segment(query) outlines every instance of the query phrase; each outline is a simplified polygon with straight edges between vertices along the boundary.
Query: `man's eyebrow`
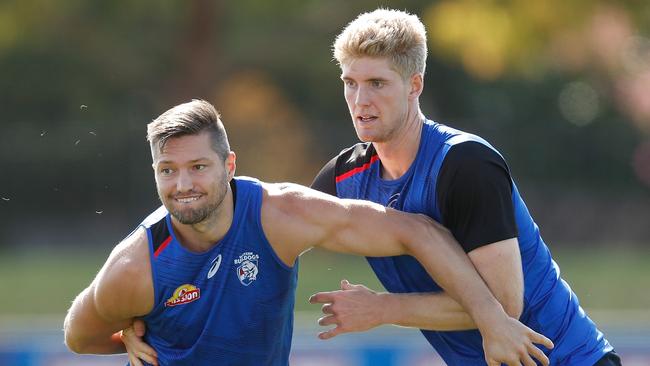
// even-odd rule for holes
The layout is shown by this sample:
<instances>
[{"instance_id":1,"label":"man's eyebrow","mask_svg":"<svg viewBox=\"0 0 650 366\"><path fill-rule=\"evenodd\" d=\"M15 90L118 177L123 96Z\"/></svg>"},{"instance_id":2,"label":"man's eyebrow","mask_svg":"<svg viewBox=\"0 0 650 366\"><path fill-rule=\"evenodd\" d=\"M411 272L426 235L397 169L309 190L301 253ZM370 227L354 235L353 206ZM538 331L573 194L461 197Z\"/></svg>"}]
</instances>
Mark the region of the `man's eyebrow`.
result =
<instances>
[{"instance_id":1,"label":"man's eyebrow","mask_svg":"<svg viewBox=\"0 0 650 366\"><path fill-rule=\"evenodd\" d=\"M201 157L201 158L194 159L189 161L188 163L195 163L199 162L208 161L209 159L205 157ZM176 162L169 160L161 160L156 163L158 164L173 164Z\"/></svg>"}]
</instances>

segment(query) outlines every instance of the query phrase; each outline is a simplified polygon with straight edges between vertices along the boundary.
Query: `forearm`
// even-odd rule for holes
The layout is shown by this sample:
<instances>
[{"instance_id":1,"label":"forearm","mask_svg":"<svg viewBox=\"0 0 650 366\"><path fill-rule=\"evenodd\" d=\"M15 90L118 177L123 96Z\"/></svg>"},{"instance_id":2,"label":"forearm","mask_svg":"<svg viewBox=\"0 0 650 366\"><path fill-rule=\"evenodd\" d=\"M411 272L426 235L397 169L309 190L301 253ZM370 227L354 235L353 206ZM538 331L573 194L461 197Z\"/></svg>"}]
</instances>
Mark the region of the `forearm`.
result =
<instances>
[{"instance_id":1,"label":"forearm","mask_svg":"<svg viewBox=\"0 0 650 366\"><path fill-rule=\"evenodd\" d=\"M476 325L471 317L463 308L459 303L444 293L414 293L410 294L378 293L379 301L382 305L382 323L429 330L442 331L450 331L476 329Z\"/></svg>"},{"instance_id":2,"label":"forearm","mask_svg":"<svg viewBox=\"0 0 650 366\"><path fill-rule=\"evenodd\" d=\"M126 352L126 348L120 338L120 333L116 333L109 336L93 337L85 336L87 337L70 337L66 336L66 344L71 351L81 354L118 354Z\"/></svg>"},{"instance_id":3,"label":"forearm","mask_svg":"<svg viewBox=\"0 0 650 366\"><path fill-rule=\"evenodd\" d=\"M431 220L427 220L426 235L422 236L416 236L409 242L408 247L412 255L418 259L432 277L445 291L450 297L458 302L472 318L480 330L507 315L500 304L490 291L470 260L448 230Z\"/></svg>"}]
</instances>

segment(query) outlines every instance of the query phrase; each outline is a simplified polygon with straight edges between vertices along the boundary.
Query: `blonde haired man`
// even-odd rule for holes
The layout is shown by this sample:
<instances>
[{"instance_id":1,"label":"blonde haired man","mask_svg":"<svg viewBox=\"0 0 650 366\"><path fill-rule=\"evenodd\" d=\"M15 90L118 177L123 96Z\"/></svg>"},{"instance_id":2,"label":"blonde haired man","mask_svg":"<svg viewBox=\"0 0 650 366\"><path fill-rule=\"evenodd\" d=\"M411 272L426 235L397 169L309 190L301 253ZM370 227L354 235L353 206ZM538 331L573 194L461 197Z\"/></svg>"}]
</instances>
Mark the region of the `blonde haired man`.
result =
<instances>
[{"instance_id":1,"label":"blonde haired man","mask_svg":"<svg viewBox=\"0 0 650 366\"><path fill-rule=\"evenodd\" d=\"M334 55L341 67L345 98L358 137L362 142L344 150L324 166L311 187L344 198L366 199L400 210L425 214L446 226L453 234L507 313L536 331L551 337L556 346L552 349L540 348L548 357L551 365L591 366L620 365L620 361L609 343L579 305L577 297L559 276L559 270L541 236L520 195L503 158L491 145L481 138L426 119L419 107L419 99L424 86L424 75L427 50L425 28L416 16L400 11L381 9L359 16L344 29L334 42ZM322 335L325 339L342 333L366 330L387 322L419 329L448 365L500 365L499 361L514 365L535 365L526 353L520 359L496 360L483 346L491 332L439 287L417 260L409 256L366 258L389 293L376 293L361 285L352 285L342 280L340 291L321 293L312 296L312 302L325 303L320 325L337 325Z\"/></svg>"}]
</instances>

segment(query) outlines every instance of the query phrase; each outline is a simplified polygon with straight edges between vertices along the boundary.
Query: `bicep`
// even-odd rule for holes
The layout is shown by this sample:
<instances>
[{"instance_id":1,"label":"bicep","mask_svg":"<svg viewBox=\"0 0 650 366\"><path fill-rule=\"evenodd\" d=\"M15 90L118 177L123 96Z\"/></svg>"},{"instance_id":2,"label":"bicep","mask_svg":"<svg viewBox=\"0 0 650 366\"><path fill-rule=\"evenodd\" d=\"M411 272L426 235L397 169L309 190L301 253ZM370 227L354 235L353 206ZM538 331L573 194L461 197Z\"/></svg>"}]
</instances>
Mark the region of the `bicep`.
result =
<instances>
[{"instance_id":1,"label":"bicep","mask_svg":"<svg viewBox=\"0 0 650 366\"><path fill-rule=\"evenodd\" d=\"M328 250L352 254L372 256L383 256L403 254L402 240L408 231L409 220L404 218L407 214L401 213L367 201L351 200L343 200L299 185L287 185L280 189L271 189L266 196L262 211L262 220L264 231L275 250L286 263L310 247L318 246Z\"/></svg>"},{"instance_id":2,"label":"bicep","mask_svg":"<svg viewBox=\"0 0 650 366\"><path fill-rule=\"evenodd\" d=\"M416 231L418 225L422 225L424 218L420 215L410 214L391 209L368 201L354 200L340 200L332 208L331 217L335 218L329 225L329 229L325 231L326 235L321 242L322 247L329 250L366 256L389 256L407 254L406 242L408 234Z\"/></svg>"},{"instance_id":3,"label":"bicep","mask_svg":"<svg viewBox=\"0 0 650 366\"><path fill-rule=\"evenodd\" d=\"M470 259L485 282L495 297L502 305L508 314L514 317L518 317L522 311L523 305L523 296L524 290L522 264L517 237L485 245L471 251L468 255Z\"/></svg>"}]
</instances>

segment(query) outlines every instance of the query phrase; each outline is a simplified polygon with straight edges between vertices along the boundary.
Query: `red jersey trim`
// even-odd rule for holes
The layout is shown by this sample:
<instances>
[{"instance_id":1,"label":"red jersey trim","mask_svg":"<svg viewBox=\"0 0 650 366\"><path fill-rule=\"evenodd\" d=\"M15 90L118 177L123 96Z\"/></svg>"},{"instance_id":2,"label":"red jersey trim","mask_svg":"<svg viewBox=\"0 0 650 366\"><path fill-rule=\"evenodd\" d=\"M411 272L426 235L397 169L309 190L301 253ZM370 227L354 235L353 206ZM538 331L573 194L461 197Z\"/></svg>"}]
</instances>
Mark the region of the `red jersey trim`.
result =
<instances>
[{"instance_id":1,"label":"red jersey trim","mask_svg":"<svg viewBox=\"0 0 650 366\"><path fill-rule=\"evenodd\" d=\"M375 162L379 159L378 155L373 155L375 156L372 156L369 162L359 167L353 169L336 177L335 179L336 183L338 183L358 173L362 172L366 170Z\"/></svg>"},{"instance_id":2,"label":"red jersey trim","mask_svg":"<svg viewBox=\"0 0 650 366\"><path fill-rule=\"evenodd\" d=\"M166 247L171 241L172 240L172 236L171 235L167 237L167 238L158 248L154 253L154 257L157 258L159 255Z\"/></svg>"}]
</instances>

